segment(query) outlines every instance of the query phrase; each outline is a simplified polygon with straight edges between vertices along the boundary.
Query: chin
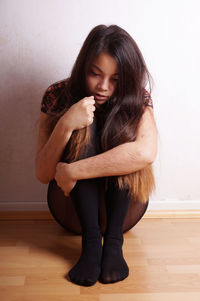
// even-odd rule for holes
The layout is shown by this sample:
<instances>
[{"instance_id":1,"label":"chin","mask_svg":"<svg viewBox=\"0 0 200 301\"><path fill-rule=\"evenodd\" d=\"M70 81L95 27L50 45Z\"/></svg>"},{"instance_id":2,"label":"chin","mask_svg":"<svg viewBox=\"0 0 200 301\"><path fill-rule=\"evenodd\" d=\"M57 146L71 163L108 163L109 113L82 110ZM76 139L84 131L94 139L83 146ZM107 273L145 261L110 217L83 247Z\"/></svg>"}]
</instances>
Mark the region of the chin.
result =
<instances>
[{"instance_id":1,"label":"chin","mask_svg":"<svg viewBox=\"0 0 200 301\"><path fill-rule=\"evenodd\" d=\"M101 105L105 104L108 100L102 101L96 100L96 104Z\"/></svg>"}]
</instances>

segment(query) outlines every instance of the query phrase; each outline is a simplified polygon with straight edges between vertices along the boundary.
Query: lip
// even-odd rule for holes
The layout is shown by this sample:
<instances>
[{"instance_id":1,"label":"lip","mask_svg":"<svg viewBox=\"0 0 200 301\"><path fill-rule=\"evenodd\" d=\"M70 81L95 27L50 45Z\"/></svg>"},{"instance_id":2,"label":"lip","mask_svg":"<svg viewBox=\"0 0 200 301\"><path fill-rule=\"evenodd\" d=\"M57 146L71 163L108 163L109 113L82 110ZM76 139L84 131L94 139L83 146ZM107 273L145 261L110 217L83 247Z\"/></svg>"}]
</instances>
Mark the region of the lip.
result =
<instances>
[{"instance_id":1,"label":"lip","mask_svg":"<svg viewBox=\"0 0 200 301\"><path fill-rule=\"evenodd\" d=\"M95 94L95 99L100 100L105 100L109 97L104 95L99 94Z\"/></svg>"}]
</instances>

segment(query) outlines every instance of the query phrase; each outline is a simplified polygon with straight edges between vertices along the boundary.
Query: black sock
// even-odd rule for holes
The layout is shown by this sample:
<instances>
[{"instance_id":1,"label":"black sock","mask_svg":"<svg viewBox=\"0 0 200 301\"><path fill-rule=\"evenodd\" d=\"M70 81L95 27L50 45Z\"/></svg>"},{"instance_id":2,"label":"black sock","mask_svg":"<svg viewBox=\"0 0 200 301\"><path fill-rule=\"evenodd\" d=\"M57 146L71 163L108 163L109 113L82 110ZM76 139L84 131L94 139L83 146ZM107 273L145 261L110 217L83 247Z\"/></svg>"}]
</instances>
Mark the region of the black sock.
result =
<instances>
[{"instance_id":1,"label":"black sock","mask_svg":"<svg viewBox=\"0 0 200 301\"><path fill-rule=\"evenodd\" d=\"M129 275L129 269L127 264L124 258L122 249L123 239L118 239L110 237L105 237L104 241L103 250L102 262L101 269L101 274L99 280L103 283L112 283L123 280L124 279Z\"/></svg>"},{"instance_id":2,"label":"black sock","mask_svg":"<svg viewBox=\"0 0 200 301\"><path fill-rule=\"evenodd\" d=\"M99 188L97 179L89 179L87 180L79 180L73 189L70 194L74 202L77 213L79 217L82 228L82 252L80 258L75 266L70 270L69 275L71 281L77 284L87 286L93 285L98 279L100 274L102 250L102 237L98 221L99 194Z\"/></svg>"},{"instance_id":3,"label":"black sock","mask_svg":"<svg viewBox=\"0 0 200 301\"><path fill-rule=\"evenodd\" d=\"M107 226L104 238L103 250L101 268L101 274L99 280L104 283L111 283L116 282L122 280L127 277L129 273L129 269L123 255L122 247L123 243L123 233L122 229L124 220L127 212L130 200L127 190L119 190L117 182L115 177L111 177L109 181L108 191L106 195L107 221Z\"/></svg>"}]
</instances>

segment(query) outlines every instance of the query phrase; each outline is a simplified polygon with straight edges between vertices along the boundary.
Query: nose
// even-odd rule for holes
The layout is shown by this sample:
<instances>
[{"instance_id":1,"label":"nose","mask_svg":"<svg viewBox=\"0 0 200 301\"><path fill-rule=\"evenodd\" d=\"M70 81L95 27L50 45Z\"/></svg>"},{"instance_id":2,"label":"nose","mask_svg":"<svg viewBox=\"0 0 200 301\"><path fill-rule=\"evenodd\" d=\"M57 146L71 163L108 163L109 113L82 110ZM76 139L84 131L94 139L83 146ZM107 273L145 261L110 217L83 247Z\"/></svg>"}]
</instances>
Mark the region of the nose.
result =
<instances>
[{"instance_id":1,"label":"nose","mask_svg":"<svg viewBox=\"0 0 200 301\"><path fill-rule=\"evenodd\" d=\"M98 84L98 88L103 91L108 91L109 89L109 81L106 79L101 79L99 83Z\"/></svg>"}]
</instances>

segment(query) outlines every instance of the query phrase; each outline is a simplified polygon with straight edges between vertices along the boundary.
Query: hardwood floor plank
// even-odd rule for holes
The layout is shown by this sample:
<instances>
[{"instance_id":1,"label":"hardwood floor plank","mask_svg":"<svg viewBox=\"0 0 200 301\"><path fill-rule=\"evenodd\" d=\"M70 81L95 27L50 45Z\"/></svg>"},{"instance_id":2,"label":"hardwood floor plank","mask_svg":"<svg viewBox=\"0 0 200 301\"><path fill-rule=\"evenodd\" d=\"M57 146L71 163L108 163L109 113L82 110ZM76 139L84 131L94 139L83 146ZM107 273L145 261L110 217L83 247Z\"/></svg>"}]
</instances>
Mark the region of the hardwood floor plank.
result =
<instances>
[{"instance_id":1,"label":"hardwood floor plank","mask_svg":"<svg viewBox=\"0 0 200 301\"><path fill-rule=\"evenodd\" d=\"M23 286L25 281L25 276L0 276L0 286Z\"/></svg>"},{"instance_id":2,"label":"hardwood floor plank","mask_svg":"<svg viewBox=\"0 0 200 301\"><path fill-rule=\"evenodd\" d=\"M123 253L129 267L129 275L125 280L112 284L104 284L97 282L93 287L83 287L69 282L68 272L77 261L81 251L81 236L67 232L53 220L0 220L0 300L7 301L55 301L62 301L66 300L75 301L105 301L109 300L122 301L136 300L143 301L167 301L188 300L193 301L200 300L200 255L199 250L200 240L199 235L200 219L176 218L150 218L141 220L137 225L124 235Z\"/></svg>"},{"instance_id":3,"label":"hardwood floor plank","mask_svg":"<svg viewBox=\"0 0 200 301\"><path fill-rule=\"evenodd\" d=\"M108 295L104 294L100 295L100 301L134 301L162 301L186 301L190 300L191 301L199 301L200 299L200 293L196 292L194 293L165 293L145 294L117 294L119 295L111 294Z\"/></svg>"},{"instance_id":4,"label":"hardwood floor plank","mask_svg":"<svg viewBox=\"0 0 200 301\"><path fill-rule=\"evenodd\" d=\"M167 266L166 264L166 268L168 272L168 273L173 274L199 274L200 276L200 265L196 264L197 265L179 265Z\"/></svg>"}]
</instances>

